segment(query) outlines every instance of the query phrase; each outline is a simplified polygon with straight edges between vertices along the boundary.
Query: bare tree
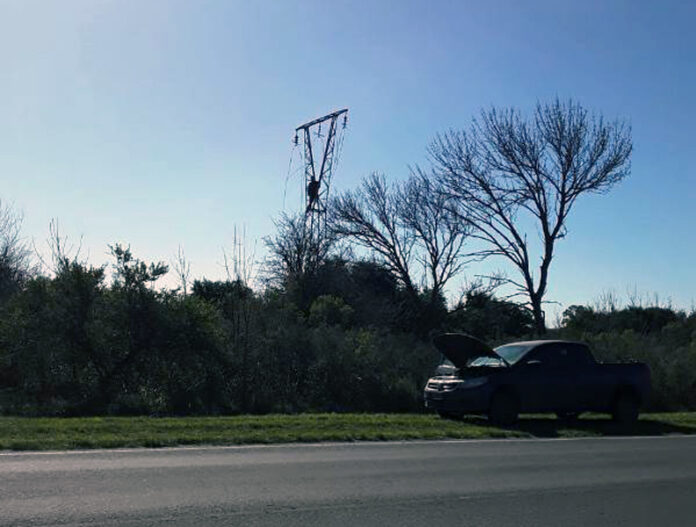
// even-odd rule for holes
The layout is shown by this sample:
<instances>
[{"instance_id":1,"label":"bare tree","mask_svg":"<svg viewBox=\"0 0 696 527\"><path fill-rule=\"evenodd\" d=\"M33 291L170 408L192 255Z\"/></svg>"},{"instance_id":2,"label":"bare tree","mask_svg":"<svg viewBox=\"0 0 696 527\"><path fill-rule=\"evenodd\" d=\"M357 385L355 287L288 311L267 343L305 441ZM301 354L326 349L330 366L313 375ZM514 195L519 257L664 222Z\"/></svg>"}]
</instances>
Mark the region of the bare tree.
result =
<instances>
[{"instance_id":1,"label":"bare tree","mask_svg":"<svg viewBox=\"0 0 696 527\"><path fill-rule=\"evenodd\" d=\"M39 263L39 270L57 275L67 269L70 265L75 264L86 266L88 259L81 257L83 237L81 236L77 245L72 242L67 235L61 233L59 222L57 218L52 218L49 223L49 234L46 240L46 244L48 248L48 256L42 251L32 242L34 253Z\"/></svg>"},{"instance_id":2,"label":"bare tree","mask_svg":"<svg viewBox=\"0 0 696 527\"><path fill-rule=\"evenodd\" d=\"M236 224L233 231L232 248L231 256L223 247L223 263L226 273L228 281L237 281L248 287L252 287L257 277L256 240L250 253L248 249L246 235L246 227L239 233Z\"/></svg>"},{"instance_id":3,"label":"bare tree","mask_svg":"<svg viewBox=\"0 0 696 527\"><path fill-rule=\"evenodd\" d=\"M475 254L463 254L463 247L470 233L470 225L447 207L447 196L440 192L433 180L420 171L416 171L400 190L400 204L398 212L399 219L415 236L417 247L416 258L426 271L426 284L430 290L431 302L435 301L442 292L446 283L474 258Z\"/></svg>"},{"instance_id":4,"label":"bare tree","mask_svg":"<svg viewBox=\"0 0 696 527\"><path fill-rule=\"evenodd\" d=\"M631 127L620 121L605 122L601 116L591 115L577 103L556 100L549 104L538 103L533 117L527 119L514 109L491 109L482 112L480 121L475 119L469 131L451 131L438 135L429 148L429 153L454 211L468 220L475 228L473 235L488 244L488 254L503 256L515 265L521 274L521 280L507 280L526 296L534 317L537 333L546 332L543 307L556 242L567 234L566 221L577 199L583 194L606 192L630 173L630 157L632 150ZM541 259L536 272L526 232L517 219L520 212L531 215L539 234Z\"/></svg>"},{"instance_id":5,"label":"bare tree","mask_svg":"<svg viewBox=\"0 0 696 527\"><path fill-rule=\"evenodd\" d=\"M20 286L22 282L30 276L32 272L31 251L29 246L21 235L21 229L23 218L22 214L16 211L10 206L0 201L0 299L7 297Z\"/></svg>"},{"instance_id":6,"label":"bare tree","mask_svg":"<svg viewBox=\"0 0 696 527\"><path fill-rule=\"evenodd\" d=\"M190 261L187 258L181 245L179 245L176 256L172 262L172 267L180 282L181 289L183 296L188 296L188 287L190 283L191 267Z\"/></svg>"},{"instance_id":7,"label":"bare tree","mask_svg":"<svg viewBox=\"0 0 696 527\"><path fill-rule=\"evenodd\" d=\"M309 228L303 215L291 216L284 214L275 222L276 230L276 235L265 238L265 243L269 251L270 255L266 263L266 271L271 281L283 283L300 280L315 273L328 256L335 244L335 238L331 232L327 232L325 236L319 236Z\"/></svg>"},{"instance_id":8,"label":"bare tree","mask_svg":"<svg viewBox=\"0 0 696 527\"><path fill-rule=\"evenodd\" d=\"M401 213L403 206L400 189L394 185L389 185L383 175L373 174L362 181L358 189L341 194L332 201L330 209L330 221L331 229L338 237L345 237L372 252L393 274L402 285L413 295L417 297L417 289L412 279L411 268L413 261L416 238L414 230L401 222Z\"/></svg>"},{"instance_id":9,"label":"bare tree","mask_svg":"<svg viewBox=\"0 0 696 527\"><path fill-rule=\"evenodd\" d=\"M404 184L388 184L383 176L373 175L365 179L357 190L340 195L332 204L332 228L337 235L345 237L370 251L378 257L408 291L417 296L417 279L414 272L414 262L421 264L424 270L423 283L430 293L430 303L438 300L447 282L462 269L472 255L464 255L462 249L469 233L469 224L446 207L448 199L442 192L437 191L435 183L422 172L416 170Z\"/></svg>"},{"instance_id":10,"label":"bare tree","mask_svg":"<svg viewBox=\"0 0 696 527\"><path fill-rule=\"evenodd\" d=\"M226 302L223 311L229 324L229 349L234 354L239 354L241 361L239 373L240 379L239 389L242 411L249 411L250 400L249 385L252 380L251 365L251 359L253 336L253 312L255 304L252 286L256 278L255 243L251 252L247 252L246 229L242 229L240 234L235 224L233 232L232 249L230 254L223 248L224 267L226 272L228 286L232 286L234 293L231 297L235 300Z\"/></svg>"}]
</instances>

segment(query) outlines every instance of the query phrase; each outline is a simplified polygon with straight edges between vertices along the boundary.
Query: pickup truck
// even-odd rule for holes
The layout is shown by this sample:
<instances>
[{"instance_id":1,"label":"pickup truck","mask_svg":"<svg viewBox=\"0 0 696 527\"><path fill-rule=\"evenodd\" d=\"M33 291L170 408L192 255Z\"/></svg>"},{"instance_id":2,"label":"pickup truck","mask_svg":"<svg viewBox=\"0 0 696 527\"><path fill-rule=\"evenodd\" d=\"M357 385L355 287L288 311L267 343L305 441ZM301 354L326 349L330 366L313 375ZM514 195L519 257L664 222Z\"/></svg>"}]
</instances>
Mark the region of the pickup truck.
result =
<instances>
[{"instance_id":1,"label":"pickup truck","mask_svg":"<svg viewBox=\"0 0 696 527\"><path fill-rule=\"evenodd\" d=\"M435 376L429 379L424 390L425 407L436 410L442 417L453 417L465 414L486 414L492 423L500 425L512 425L521 413L555 412L559 418L571 419L586 411L610 413L617 422L629 424L637 420L640 408L648 396L650 388L650 373L646 364L636 362L609 364L596 362L586 343L558 340L541 340L510 343L493 349L478 339L464 334L450 333L437 336L433 342L445 359L437 368Z\"/></svg>"}]
</instances>

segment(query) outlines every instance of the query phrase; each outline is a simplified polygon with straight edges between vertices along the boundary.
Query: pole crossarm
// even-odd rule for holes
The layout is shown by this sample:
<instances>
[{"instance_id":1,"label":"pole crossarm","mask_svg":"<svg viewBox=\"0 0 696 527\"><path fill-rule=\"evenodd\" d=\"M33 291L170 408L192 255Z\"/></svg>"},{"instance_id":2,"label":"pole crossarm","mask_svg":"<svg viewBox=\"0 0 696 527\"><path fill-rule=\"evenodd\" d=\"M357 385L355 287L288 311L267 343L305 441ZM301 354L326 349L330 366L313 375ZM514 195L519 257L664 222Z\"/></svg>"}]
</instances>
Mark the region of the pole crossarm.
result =
<instances>
[{"instance_id":1,"label":"pole crossarm","mask_svg":"<svg viewBox=\"0 0 696 527\"><path fill-rule=\"evenodd\" d=\"M345 109L338 110L334 112L308 122L299 126L294 130L297 132L301 130L306 129L324 122L330 119L336 118L348 112L348 108L343 108Z\"/></svg>"}]
</instances>

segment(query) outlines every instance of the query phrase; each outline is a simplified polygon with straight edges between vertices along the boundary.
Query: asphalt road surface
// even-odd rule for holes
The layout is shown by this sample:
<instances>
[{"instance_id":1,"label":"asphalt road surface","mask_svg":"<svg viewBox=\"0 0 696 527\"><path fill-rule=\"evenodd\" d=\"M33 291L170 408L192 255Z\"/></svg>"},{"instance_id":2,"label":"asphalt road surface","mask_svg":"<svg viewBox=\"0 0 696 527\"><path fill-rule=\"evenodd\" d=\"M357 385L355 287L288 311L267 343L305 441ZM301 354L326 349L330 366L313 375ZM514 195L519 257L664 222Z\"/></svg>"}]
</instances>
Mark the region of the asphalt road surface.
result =
<instances>
[{"instance_id":1,"label":"asphalt road surface","mask_svg":"<svg viewBox=\"0 0 696 527\"><path fill-rule=\"evenodd\" d=\"M411 442L177 449L0 454L0 525L150 525L154 526L273 525L487 526L494 525L517 526L696 526L696 437Z\"/></svg>"}]
</instances>

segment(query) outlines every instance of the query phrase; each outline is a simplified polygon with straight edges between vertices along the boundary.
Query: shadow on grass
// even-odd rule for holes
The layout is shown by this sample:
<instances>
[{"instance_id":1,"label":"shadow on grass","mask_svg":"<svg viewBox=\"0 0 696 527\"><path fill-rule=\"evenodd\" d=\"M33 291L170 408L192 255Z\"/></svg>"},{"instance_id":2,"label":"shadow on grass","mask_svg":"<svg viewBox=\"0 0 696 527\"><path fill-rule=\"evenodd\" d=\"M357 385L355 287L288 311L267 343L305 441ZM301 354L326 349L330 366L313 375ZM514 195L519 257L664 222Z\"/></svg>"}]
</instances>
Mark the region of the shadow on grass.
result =
<instances>
[{"instance_id":1,"label":"shadow on grass","mask_svg":"<svg viewBox=\"0 0 696 527\"><path fill-rule=\"evenodd\" d=\"M556 419L552 417L522 416L516 425L502 428L506 430L525 432L535 437L549 438L562 437L622 436L655 436L679 434L696 434L696 427L664 422L652 419L648 416L631 425L621 425L608 418L593 416L571 420ZM485 417L463 417L463 422L482 426L491 426Z\"/></svg>"}]
</instances>

